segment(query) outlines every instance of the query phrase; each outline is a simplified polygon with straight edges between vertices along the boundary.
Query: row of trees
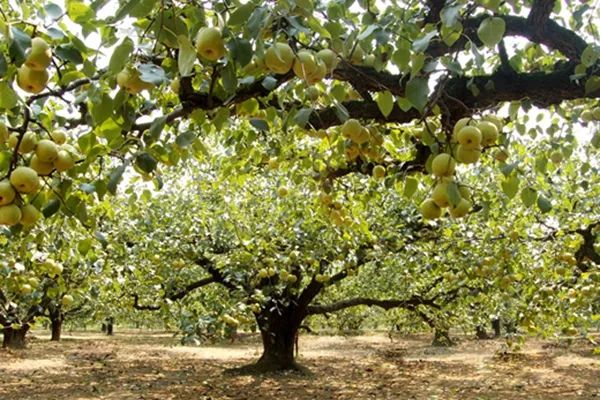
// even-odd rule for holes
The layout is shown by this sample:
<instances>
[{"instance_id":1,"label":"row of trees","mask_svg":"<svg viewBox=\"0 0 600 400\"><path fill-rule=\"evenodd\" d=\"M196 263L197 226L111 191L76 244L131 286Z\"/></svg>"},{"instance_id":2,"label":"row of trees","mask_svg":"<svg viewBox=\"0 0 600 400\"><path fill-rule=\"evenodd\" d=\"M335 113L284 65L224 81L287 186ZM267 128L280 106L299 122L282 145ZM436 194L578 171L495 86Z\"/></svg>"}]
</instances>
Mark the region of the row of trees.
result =
<instances>
[{"instance_id":1,"label":"row of trees","mask_svg":"<svg viewBox=\"0 0 600 400\"><path fill-rule=\"evenodd\" d=\"M265 351L254 370L297 368L292 347L304 320L360 306L402 309L445 338L450 327L480 328L499 315L507 316L524 331L542 334L586 330L598 319L599 145L600 48L593 21L599 11L587 4L565 4L551 0L508 2L458 0L392 3L296 1L224 3L121 1L115 13L106 2L68 1L62 5L30 0L17 9L0 0L0 31L6 39L0 45L0 176L4 178L0 196L1 250L0 314L5 346L20 346L35 318L49 317L57 331L69 312L100 319L134 309L159 311L165 319L180 318L182 331L193 334L207 313L226 325L257 322Z\"/></svg>"}]
</instances>

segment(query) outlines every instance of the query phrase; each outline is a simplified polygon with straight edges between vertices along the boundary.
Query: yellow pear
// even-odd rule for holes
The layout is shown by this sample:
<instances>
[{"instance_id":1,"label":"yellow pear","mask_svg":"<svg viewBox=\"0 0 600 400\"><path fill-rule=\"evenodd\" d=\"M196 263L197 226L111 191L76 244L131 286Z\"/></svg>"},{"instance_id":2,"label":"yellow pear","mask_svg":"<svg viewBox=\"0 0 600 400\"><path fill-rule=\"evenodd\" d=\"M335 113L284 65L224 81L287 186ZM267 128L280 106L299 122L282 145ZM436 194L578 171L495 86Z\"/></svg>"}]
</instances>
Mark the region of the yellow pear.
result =
<instances>
[{"instance_id":1,"label":"yellow pear","mask_svg":"<svg viewBox=\"0 0 600 400\"><path fill-rule=\"evenodd\" d=\"M310 80L310 77L317 73L318 69L317 62L313 53L307 50L300 50L297 54L293 66L293 70L296 76L306 81Z\"/></svg>"},{"instance_id":2,"label":"yellow pear","mask_svg":"<svg viewBox=\"0 0 600 400\"><path fill-rule=\"evenodd\" d=\"M499 134L497 126L493 122L489 121L482 121L477 124L477 128L480 130L482 137L481 144L484 146L491 146L495 144L498 139Z\"/></svg>"},{"instance_id":3,"label":"yellow pear","mask_svg":"<svg viewBox=\"0 0 600 400\"><path fill-rule=\"evenodd\" d=\"M43 162L48 162L50 163L57 159L58 155L58 149L57 144L50 140L45 139L39 141L36 146L35 153L39 160Z\"/></svg>"},{"instance_id":4,"label":"yellow pear","mask_svg":"<svg viewBox=\"0 0 600 400\"><path fill-rule=\"evenodd\" d=\"M427 199L420 204L420 211L422 215L425 219L436 219L442 216L442 209L436 205L433 199Z\"/></svg>"},{"instance_id":5,"label":"yellow pear","mask_svg":"<svg viewBox=\"0 0 600 400\"><path fill-rule=\"evenodd\" d=\"M384 178L386 174L386 170L384 166L380 165L376 165L373 169L373 170L372 174L375 179L380 180Z\"/></svg>"},{"instance_id":6,"label":"yellow pear","mask_svg":"<svg viewBox=\"0 0 600 400\"><path fill-rule=\"evenodd\" d=\"M4 181L0 181L0 206L6 205L12 203L16 196L16 193L14 189L8 180L2 180Z\"/></svg>"},{"instance_id":7,"label":"yellow pear","mask_svg":"<svg viewBox=\"0 0 600 400\"><path fill-rule=\"evenodd\" d=\"M32 193L39 189L40 185L40 181L36 171L31 168L27 167L20 166L13 171L10 176L10 181L13 186L18 192L23 193Z\"/></svg>"},{"instance_id":8,"label":"yellow pear","mask_svg":"<svg viewBox=\"0 0 600 400\"><path fill-rule=\"evenodd\" d=\"M54 162L54 167L57 171L62 172L66 171L74 167L75 163L70 153L65 150L61 150L58 152L58 156L57 158Z\"/></svg>"},{"instance_id":9,"label":"yellow pear","mask_svg":"<svg viewBox=\"0 0 600 400\"><path fill-rule=\"evenodd\" d=\"M116 77L117 84L126 91L131 94L137 94L144 90L150 90L155 87L152 83L146 82L141 80L140 75L138 70L132 67L127 67L119 72Z\"/></svg>"},{"instance_id":10,"label":"yellow pear","mask_svg":"<svg viewBox=\"0 0 600 400\"><path fill-rule=\"evenodd\" d=\"M21 218L21 211L19 207L14 204L9 204L11 205L0 206L0 225L13 226L20 222Z\"/></svg>"},{"instance_id":11,"label":"yellow pear","mask_svg":"<svg viewBox=\"0 0 600 400\"><path fill-rule=\"evenodd\" d=\"M450 154L443 153L437 155L432 162L432 172L435 176L440 177L445 177L452 176L455 170L456 163Z\"/></svg>"},{"instance_id":12,"label":"yellow pear","mask_svg":"<svg viewBox=\"0 0 600 400\"><path fill-rule=\"evenodd\" d=\"M49 134L51 138L56 144L61 145L67 142L67 134L62 130L56 130Z\"/></svg>"},{"instance_id":13,"label":"yellow pear","mask_svg":"<svg viewBox=\"0 0 600 400\"><path fill-rule=\"evenodd\" d=\"M31 159L29 165L29 167L36 171L37 175L43 176L50 175L54 169L53 163L49 162L45 162L41 161L38 156L34 154Z\"/></svg>"},{"instance_id":14,"label":"yellow pear","mask_svg":"<svg viewBox=\"0 0 600 400\"><path fill-rule=\"evenodd\" d=\"M289 72L293 65L294 61L294 54L290 46L286 43L276 43L266 51L264 61L266 67L271 71L277 74L285 74Z\"/></svg>"},{"instance_id":15,"label":"yellow pear","mask_svg":"<svg viewBox=\"0 0 600 400\"><path fill-rule=\"evenodd\" d=\"M316 53L316 57L325 63L326 68L328 73L330 73L337 67L338 61L339 61L336 53L329 49L323 49Z\"/></svg>"},{"instance_id":16,"label":"yellow pear","mask_svg":"<svg viewBox=\"0 0 600 400\"><path fill-rule=\"evenodd\" d=\"M22 216L21 215L20 223L26 226L34 224L40 219L41 215L39 211L35 206L31 204L27 204L21 208L21 212Z\"/></svg>"},{"instance_id":17,"label":"yellow pear","mask_svg":"<svg viewBox=\"0 0 600 400\"><path fill-rule=\"evenodd\" d=\"M34 70L24 64L20 66L17 72L17 83L20 88L25 91L29 93L36 94L41 92L45 88L47 83L49 79L49 74L45 69L40 71Z\"/></svg>"},{"instance_id":18,"label":"yellow pear","mask_svg":"<svg viewBox=\"0 0 600 400\"><path fill-rule=\"evenodd\" d=\"M466 126L457 132L457 140L460 145L469 150L479 148L481 144L482 140L482 135L481 131L477 128L473 126Z\"/></svg>"},{"instance_id":19,"label":"yellow pear","mask_svg":"<svg viewBox=\"0 0 600 400\"><path fill-rule=\"evenodd\" d=\"M474 148L470 149L465 147L462 145L458 145L456 151L456 158L459 162L467 164L475 163L479 160L481 153L481 148Z\"/></svg>"},{"instance_id":20,"label":"yellow pear","mask_svg":"<svg viewBox=\"0 0 600 400\"><path fill-rule=\"evenodd\" d=\"M341 132L344 137L349 138L356 137L361 134L361 132L363 128L359 121L355 119L351 118L352 119L349 119L342 125Z\"/></svg>"},{"instance_id":21,"label":"yellow pear","mask_svg":"<svg viewBox=\"0 0 600 400\"><path fill-rule=\"evenodd\" d=\"M450 215L455 218L460 218L466 215L469 211L471 207L471 203L467 200L463 198L461 198L459 202L456 206L450 205L449 210Z\"/></svg>"},{"instance_id":22,"label":"yellow pear","mask_svg":"<svg viewBox=\"0 0 600 400\"><path fill-rule=\"evenodd\" d=\"M42 71L49 67L51 63L52 57L52 52L47 42L43 39L39 37L36 37L31 40L31 47L25 61L25 65L31 69L37 71Z\"/></svg>"},{"instance_id":23,"label":"yellow pear","mask_svg":"<svg viewBox=\"0 0 600 400\"><path fill-rule=\"evenodd\" d=\"M225 55L225 46L221 35L221 31L217 28L211 27L204 27L199 30L196 39L196 51L201 57L210 61L216 61Z\"/></svg>"},{"instance_id":24,"label":"yellow pear","mask_svg":"<svg viewBox=\"0 0 600 400\"><path fill-rule=\"evenodd\" d=\"M449 180L443 180L437 184L431 194L431 198L435 203L438 207L442 208L444 207L448 207L450 203L448 195L448 186L451 181Z\"/></svg>"},{"instance_id":25,"label":"yellow pear","mask_svg":"<svg viewBox=\"0 0 600 400\"><path fill-rule=\"evenodd\" d=\"M18 151L22 154L26 154L34 150L37 143L37 136L32 132L26 132L21 140ZM14 149L18 142L19 134L15 132L9 137L8 142L8 146L12 149Z\"/></svg>"}]
</instances>

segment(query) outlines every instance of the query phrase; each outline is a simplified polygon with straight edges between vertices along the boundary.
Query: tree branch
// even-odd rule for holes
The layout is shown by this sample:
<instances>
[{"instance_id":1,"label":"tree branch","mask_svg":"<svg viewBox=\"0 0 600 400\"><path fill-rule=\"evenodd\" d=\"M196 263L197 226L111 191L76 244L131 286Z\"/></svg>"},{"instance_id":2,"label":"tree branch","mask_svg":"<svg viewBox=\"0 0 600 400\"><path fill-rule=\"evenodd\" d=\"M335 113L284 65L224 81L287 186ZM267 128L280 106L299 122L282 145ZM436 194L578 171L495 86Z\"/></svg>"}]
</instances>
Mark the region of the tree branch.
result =
<instances>
[{"instance_id":1,"label":"tree branch","mask_svg":"<svg viewBox=\"0 0 600 400\"><path fill-rule=\"evenodd\" d=\"M416 295L414 295L408 299L401 300L391 299L383 300L359 297L351 299L343 300L327 305L314 305L308 306L308 313L309 315L329 313L352 307L363 305L370 306L376 306L388 310L394 308L402 308L413 309L420 305L425 305L437 308L441 308L432 300L424 299Z\"/></svg>"}]
</instances>

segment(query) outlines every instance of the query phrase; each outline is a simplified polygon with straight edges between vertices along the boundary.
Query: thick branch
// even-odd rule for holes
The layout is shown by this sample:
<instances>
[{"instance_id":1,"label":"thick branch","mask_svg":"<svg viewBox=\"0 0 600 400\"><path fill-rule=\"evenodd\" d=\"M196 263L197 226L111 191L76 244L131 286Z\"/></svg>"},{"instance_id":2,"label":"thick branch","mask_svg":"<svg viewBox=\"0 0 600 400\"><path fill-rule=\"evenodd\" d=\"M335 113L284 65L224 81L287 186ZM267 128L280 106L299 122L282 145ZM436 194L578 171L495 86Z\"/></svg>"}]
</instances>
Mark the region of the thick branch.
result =
<instances>
[{"instance_id":1,"label":"thick branch","mask_svg":"<svg viewBox=\"0 0 600 400\"><path fill-rule=\"evenodd\" d=\"M434 301L422 298L419 296L412 296L411 298L403 300L390 299L386 300L382 300L367 298L358 298L343 300L327 305L312 305L308 307L308 315L319 314L323 314L333 312L352 307L364 305L369 306L376 306L388 310L394 308L404 308L413 309L420 305L425 305L437 308L440 308Z\"/></svg>"},{"instance_id":2,"label":"thick branch","mask_svg":"<svg viewBox=\"0 0 600 400\"><path fill-rule=\"evenodd\" d=\"M551 14L555 4L555 0L534 0L533 4L527 19L529 25L533 27L537 34L537 37L541 37L544 33L545 27L548 20Z\"/></svg>"}]
</instances>

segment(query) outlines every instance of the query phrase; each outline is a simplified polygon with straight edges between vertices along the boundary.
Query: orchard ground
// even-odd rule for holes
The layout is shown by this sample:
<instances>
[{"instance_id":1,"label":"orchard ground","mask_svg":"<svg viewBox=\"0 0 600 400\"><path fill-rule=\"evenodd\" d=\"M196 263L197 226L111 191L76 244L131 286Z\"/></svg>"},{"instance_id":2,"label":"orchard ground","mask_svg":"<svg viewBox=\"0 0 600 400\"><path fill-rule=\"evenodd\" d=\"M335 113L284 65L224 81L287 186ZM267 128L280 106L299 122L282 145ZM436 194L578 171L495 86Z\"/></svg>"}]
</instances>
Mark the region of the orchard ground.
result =
<instances>
[{"instance_id":1,"label":"orchard ground","mask_svg":"<svg viewBox=\"0 0 600 400\"><path fill-rule=\"evenodd\" d=\"M35 332L28 349L21 351L0 351L0 398L4 400L39 399L117 399L121 400L176 399L218 400L231 399L470 399L600 399L600 356L592 354L593 346L588 340L528 340L519 353L502 353L504 340L477 341L467 337L458 337L458 345L448 348L430 347L431 337L427 335L404 336L392 340L383 334L344 337L340 336L301 336L299 362L311 369L311 374L283 373L252 376L231 375L227 370L257 360L261 350L258 337L246 337L233 344L193 346L178 346L178 340L170 333L127 331L110 338L97 333L84 332L66 333L61 343L51 343L43 332Z\"/></svg>"}]
</instances>

